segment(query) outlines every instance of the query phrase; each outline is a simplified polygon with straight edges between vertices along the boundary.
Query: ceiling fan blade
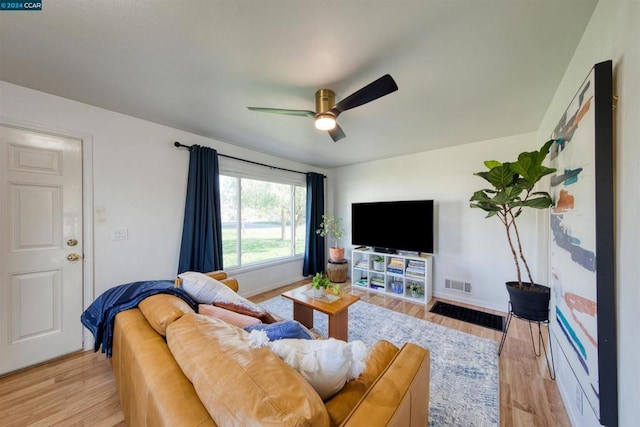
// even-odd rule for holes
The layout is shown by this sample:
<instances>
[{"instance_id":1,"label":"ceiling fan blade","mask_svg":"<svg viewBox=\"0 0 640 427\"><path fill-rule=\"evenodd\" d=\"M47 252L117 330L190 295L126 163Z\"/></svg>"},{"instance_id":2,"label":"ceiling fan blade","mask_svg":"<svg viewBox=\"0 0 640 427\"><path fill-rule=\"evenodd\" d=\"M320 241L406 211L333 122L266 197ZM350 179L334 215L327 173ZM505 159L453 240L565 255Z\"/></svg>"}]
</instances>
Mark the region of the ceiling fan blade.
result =
<instances>
[{"instance_id":1,"label":"ceiling fan blade","mask_svg":"<svg viewBox=\"0 0 640 427\"><path fill-rule=\"evenodd\" d=\"M334 113L336 117L341 113L345 111L362 105L398 90L398 87L393 78L388 73L380 78L371 83L350 95L346 98L336 104L330 111Z\"/></svg>"},{"instance_id":2,"label":"ceiling fan blade","mask_svg":"<svg viewBox=\"0 0 640 427\"><path fill-rule=\"evenodd\" d=\"M316 114L315 112L307 110L301 110L279 109L271 108L251 107L247 107L249 110L261 112L272 113L277 114L298 116L314 118Z\"/></svg>"},{"instance_id":3,"label":"ceiling fan blade","mask_svg":"<svg viewBox=\"0 0 640 427\"><path fill-rule=\"evenodd\" d=\"M340 125L336 123L336 125L333 129L329 130L328 129L329 136L330 135L334 142L336 142L341 139L346 137L346 136Z\"/></svg>"}]
</instances>

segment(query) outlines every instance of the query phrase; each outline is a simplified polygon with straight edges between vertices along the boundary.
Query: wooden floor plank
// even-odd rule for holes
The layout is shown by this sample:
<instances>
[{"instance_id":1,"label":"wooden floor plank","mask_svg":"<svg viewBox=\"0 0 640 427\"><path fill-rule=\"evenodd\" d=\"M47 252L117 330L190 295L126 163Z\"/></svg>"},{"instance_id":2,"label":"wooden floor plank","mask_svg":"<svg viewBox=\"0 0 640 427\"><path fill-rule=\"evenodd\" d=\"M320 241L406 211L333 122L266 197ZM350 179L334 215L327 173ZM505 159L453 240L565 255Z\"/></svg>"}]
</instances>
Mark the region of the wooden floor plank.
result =
<instances>
[{"instance_id":1,"label":"wooden floor plank","mask_svg":"<svg viewBox=\"0 0 640 427\"><path fill-rule=\"evenodd\" d=\"M0 424L13 427L34 426L96 426L100 427L125 426L114 380L108 360L100 353L80 352L11 374L0 378ZM500 410L501 426L571 426L556 383L550 379L544 357L536 358L533 353L528 323L514 318L499 363ZM437 301L433 298L427 306L377 293L368 292L345 283L343 287L345 291L358 295L363 301L481 337L494 340L499 343L502 336L501 332L431 313L427 310ZM279 295L285 291L301 285L309 280L282 287L251 298L256 303ZM493 310L486 310L467 304L442 299L442 301L501 315L506 314ZM547 330L542 330L548 350Z\"/></svg>"}]
</instances>

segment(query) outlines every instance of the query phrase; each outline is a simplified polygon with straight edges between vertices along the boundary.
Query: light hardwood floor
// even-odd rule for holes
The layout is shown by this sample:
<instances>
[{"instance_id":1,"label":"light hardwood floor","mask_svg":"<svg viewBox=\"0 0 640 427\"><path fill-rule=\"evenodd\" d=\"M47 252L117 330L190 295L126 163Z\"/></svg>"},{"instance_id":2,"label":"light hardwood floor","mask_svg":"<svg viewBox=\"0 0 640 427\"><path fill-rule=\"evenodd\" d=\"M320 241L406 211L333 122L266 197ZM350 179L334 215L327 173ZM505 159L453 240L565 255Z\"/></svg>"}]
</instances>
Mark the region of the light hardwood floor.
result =
<instances>
[{"instance_id":1,"label":"light hardwood floor","mask_svg":"<svg viewBox=\"0 0 640 427\"><path fill-rule=\"evenodd\" d=\"M0 378L0 426L125 426L110 365L102 353L80 352ZM570 426L556 383L550 379L544 357L537 358L533 355L528 326L524 321L513 319L503 353L500 357L500 426ZM427 306L361 290L347 284L344 289L360 296L361 300L480 337L500 341L502 333L431 313L427 311L436 300L432 300ZM302 284L299 282L250 298L256 302L264 301ZM484 310L498 314L503 313Z\"/></svg>"}]
</instances>

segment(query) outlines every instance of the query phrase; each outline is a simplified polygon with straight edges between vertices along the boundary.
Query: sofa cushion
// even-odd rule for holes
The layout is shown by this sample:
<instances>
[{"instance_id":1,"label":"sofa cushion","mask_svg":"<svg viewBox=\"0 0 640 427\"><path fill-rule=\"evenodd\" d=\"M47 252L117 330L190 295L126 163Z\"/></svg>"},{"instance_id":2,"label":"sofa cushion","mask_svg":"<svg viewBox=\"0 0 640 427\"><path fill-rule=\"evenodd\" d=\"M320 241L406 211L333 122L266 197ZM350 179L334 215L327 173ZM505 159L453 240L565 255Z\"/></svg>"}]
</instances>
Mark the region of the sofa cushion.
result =
<instances>
[{"instance_id":1,"label":"sofa cushion","mask_svg":"<svg viewBox=\"0 0 640 427\"><path fill-rule=\"evenodd\" d=\"M348 380L359 376L364 368L363 360L366 356L366 346L360 341L346 342L332 338L325 340L285 339L267 343L269 347L288 364L299 372L313 387L323 400L328 399L340 390Z\"/></svg>"},{"instance_id":2,"label":"sofa cushion","mask_svg":"<svg viewBox=\"0 0 640 427\"><path fill-rule=\"evenodd\" d=\"M265 309L241 296L222 283L202 273L192 271L181 273L178 277L182 280L181 287L195 300L201 304L211 304L246 315L258 318L265 323L271 323L275 321L274 319Z\"/></svg>"},{"instance_id":3,"label":"sofa cushion","mask_svg":"<svg viewBox=\"0 0 640 427\"><path fill-rule=\"evenodd\" d=\"M146 298L139 303L139 308L152 328L160 335L165 336L167 326L187 313L193 313L191 307L183 300L173 295L167 294L157 294Z\"/></svg>"},{"instance_id":4,"label":"sofa cushion","mask_svg":"<svg viewBox=\"0 0 640 427\"><path fill-rule=\"evenodd\" d=\"M252 325L263 325L261 321L258 318L241 314L233 311L207 304L200 304L198 308L198 312L203 315L217 318L236 326L243 328Z\"/></svg>"},{"instance_id":5,"label":"sofa cushion","mask_svg":"<svg viewBox=\"0 0 640 427\"><path fill-rule=\"evenodd\" d=\"M375 343L367 355L365 362L365 369L359 377L350 381L336 394L326 402L326 407L331 420L331 425L341 425L342 423L364 395L366 391L384 371L399 351L398 347L387 341L382 340Z\"/></svg>"},{"instance_id":6,"label":"sofa cushion","mask_svg":"<svg viewBox=\"0 0 640 427\"><path fill-rule=\"evenodd\" d=\"M229 426L253 425L270 426L329 426L329 418L322 400L308 383L268 348L253 348L249 345L247 332L218 319L195 314L187 314L167 327L167 342L172 353L185 375L192 383L203 404L218 425Z\"/></svg>"}]
</instances>

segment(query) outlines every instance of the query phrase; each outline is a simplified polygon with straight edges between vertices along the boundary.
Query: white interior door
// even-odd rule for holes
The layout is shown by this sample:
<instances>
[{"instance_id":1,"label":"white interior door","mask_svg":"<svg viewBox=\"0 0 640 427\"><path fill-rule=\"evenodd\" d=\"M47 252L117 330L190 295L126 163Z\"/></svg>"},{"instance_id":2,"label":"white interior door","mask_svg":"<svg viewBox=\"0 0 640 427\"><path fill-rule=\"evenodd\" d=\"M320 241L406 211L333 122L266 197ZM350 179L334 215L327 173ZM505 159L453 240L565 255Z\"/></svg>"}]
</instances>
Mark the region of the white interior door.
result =
<instances>
[{"instance_id":1,"label":"white interior door","mask_svg":"<svg viewBox=\"0 0 640 427\"><path fill-rule=\"evenodd\" d=\"M82 328L81 321L83 284L82 197L82 141L4 126L0 127L0 375L82 349Z\"/></svg>"}]
</instances>

